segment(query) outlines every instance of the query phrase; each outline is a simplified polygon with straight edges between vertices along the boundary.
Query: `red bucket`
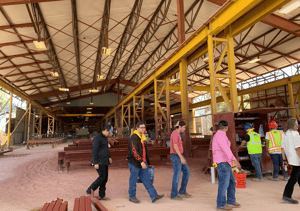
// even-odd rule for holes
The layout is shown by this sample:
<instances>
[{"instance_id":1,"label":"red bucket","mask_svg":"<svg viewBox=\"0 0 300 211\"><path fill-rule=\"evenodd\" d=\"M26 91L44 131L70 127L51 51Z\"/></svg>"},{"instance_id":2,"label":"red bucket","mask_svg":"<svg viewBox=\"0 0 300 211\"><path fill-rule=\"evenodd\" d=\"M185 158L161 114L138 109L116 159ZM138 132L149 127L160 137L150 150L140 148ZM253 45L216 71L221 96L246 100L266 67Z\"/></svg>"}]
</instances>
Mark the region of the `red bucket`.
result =
<instances>
[{"instance_id":1,"label":"red bucket","mask_svg":"<svg viewBox=\"0 0 300 211\"><path fill-rule=\"evenodd\" d=\"M236 173L235 171L234 175L236 180L236 188L246 188L245 183L246 177L246 173Z\"/></svg>"}]
</instances>

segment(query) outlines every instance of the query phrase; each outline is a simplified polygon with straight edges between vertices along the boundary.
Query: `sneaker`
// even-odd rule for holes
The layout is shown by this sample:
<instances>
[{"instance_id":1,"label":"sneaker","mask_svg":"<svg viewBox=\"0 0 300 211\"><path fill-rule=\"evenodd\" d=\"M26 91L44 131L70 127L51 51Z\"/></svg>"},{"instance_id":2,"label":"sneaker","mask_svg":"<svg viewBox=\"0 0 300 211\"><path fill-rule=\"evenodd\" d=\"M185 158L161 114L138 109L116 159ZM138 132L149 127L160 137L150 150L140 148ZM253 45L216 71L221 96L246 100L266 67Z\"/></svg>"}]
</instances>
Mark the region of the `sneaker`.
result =
<instances>
[{"instance_id":1,"label":"sneaker","mask_svg":"<svg viewBox=\"0 0 300 211\"><path fill-rule=\"evenodd\" d=\"M131 202L136 203L140 203L140 199L139 201L136 197L128 200Z\"/></svg>"},{"instance_id":2,"label":"sneaker","mask_svg":"<svg viewBox=\"0 0 300 211\"><path fill-rule=\"evenodd\" d=\"M267 179L274 181L278 181L278 178L270 177Z\"/></svg>"},{"instance_id":3,"label":"sneaker","mask_svg":"<svg viewBox=\"0 0 300 211\"><path fill-rule=\"evenodd\" d=\"M284 200L286 203L293 204L298 204L299 202L298 201L288 197L283 196L282 200L283 198L283 202Z\"/></svg>"},{"instance_id":4,"label":"sneaker","mask_svg":"<svg viewBox=\"0 0 300 211\"><path fill-rule=\"evenodd\" d=\"M183 198L191 198L191 195L186 192L185 194L179 194L179 196L181 196Z\"/></svg>"},{"instance_id":5,"label":"sneaker","mask_svg":"<svg viewBox=\"0 0 300 211\"><path fill-rule=\"evenodd\" d=\"M289 180L289 177L286 177L282 180L287 181Z\"/></svg>"},{"instance_id":6,"label":"sneaker","mask_svg":"<svg viewBox=\"0 0 300 211\"><path fill-rule=\"evenodd\" d=\"M171 196L172 201L173 200L183 200L183 198L181 196L177 195L177 196L172 198Z\"/></svg>"},{"instance_id":7,"label":"sneaker","mask_svg":"<svg viewBox=\"0 0 300 211\"><path fill-rule=\"evenodd\" d=\"M91 195L91 189L87 189L86 192L86 194Z\"/></svg>"},{"instance_id":8,"label":"sneaker","mask_svg":"<svg viewBox=\"0 0 300 211\"><path fill-rule=\"evenodd\" d=\"M166 195L164 194L162 195L157 195L155 199L152 200L152 204L153 203L161 199Z\"/></svg>"},{"instance_id":9,"label":"sneaker","mask_svg":"<svg viewBox=\"0 0 300 211\"><path fill-rule=\"evenodd\" d=\"M106 201L111 199L107 197L102 197L101 199L101 196L99 200L105 200Z\"/></svg>"},{"instance_id":10,"label":"sneaker","mask_svg":"<svg viewBox=\"0 0 300 211\"><path fill-rule=\"evenodd\" d=\"M263 182L263 179L253 178L252 177L252 181L261 182Z\"/></svg>"}]
</instances>

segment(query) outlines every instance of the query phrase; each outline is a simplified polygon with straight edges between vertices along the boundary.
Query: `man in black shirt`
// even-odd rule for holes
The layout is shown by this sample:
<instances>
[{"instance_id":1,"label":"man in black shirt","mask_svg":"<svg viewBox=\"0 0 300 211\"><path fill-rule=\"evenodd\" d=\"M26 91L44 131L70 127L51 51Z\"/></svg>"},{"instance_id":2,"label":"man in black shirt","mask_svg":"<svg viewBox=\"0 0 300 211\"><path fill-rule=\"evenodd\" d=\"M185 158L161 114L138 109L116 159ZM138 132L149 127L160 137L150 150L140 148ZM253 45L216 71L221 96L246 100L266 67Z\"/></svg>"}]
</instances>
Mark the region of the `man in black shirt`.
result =
<instances>
[{"instance_id":1,"label":"man in black shirt","mask_svg":"<svg viewBox=\"0 0 300 211\"><path fill-rule=\"evenodd\" d=\"M92 189L94 192L99 186L99 194L100 200L109 200L109 198L105 197L106 184L108 179L108 167L112 162L111 155L110 157L109 149L108 145L109 145L107 137L111 135L112 135L112 126L108 125L106 125L102 131L102 132L97 135L93 140L92 151L92 159L91 164L93 165L97 172L99 176L90 186L87 190L86 192L87 194L91 194Z\"/></svg>"}]
</instances>

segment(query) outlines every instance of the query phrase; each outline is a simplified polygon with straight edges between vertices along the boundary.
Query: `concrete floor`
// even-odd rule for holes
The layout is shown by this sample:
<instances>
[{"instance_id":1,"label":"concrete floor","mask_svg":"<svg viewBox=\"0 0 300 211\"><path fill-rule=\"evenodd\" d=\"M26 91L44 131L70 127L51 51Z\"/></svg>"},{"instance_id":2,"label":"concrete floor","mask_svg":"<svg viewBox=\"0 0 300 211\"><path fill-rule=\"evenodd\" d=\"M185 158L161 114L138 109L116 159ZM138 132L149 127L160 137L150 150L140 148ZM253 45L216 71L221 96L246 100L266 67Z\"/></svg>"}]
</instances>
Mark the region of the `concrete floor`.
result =
<instances>
[{"instance_id":1,"label":"concrete floor","mask_svg":"<svg viewBox=\"0 0 300 211\"><path fill-rule=\"evenodd\" d=\"M42 206L45 202L49 202L59 197L69 202L69 210L73 210L74 198L85 195L85 191L92 181L96 179L97 175L95 170L86 164L71 164L71 169L69 173L57 170L57 152L61 150L68 143L65 143L53 149L50 145L39 146L29 150L22 148L18 149L4 157L0 157L0 211L28 211ZM150 159L155 167L155 180L154 185L159 194L166 193L166 197L156 203L152 204L148 194L142 184L138 184L137 193L137 197L141 200L141 204L134 204L128 201L128 186L129 172L126 160L122 159L114 160L109 170L109 180L107 186L107 196L112 200L101 202L110 210L134 211L147 210L163 211L170 210L174 211L179 210L216 210L216 200L218 184L210 184L210 175L205 175L202 171L206 158L188 158L187 160L191 171L191 175L187 190L193 197L182 201L176 201L170 200L170 194L173 171L171 162L168 160L160 161L160 158L155 158ZM300 210L300 205L291 205L283 203L281 201L283 190L287 181L278 181L276 182L268 180L266 175L262 183L253 182L248 179L246 185L247 189L237 189L236 194L237 202L241 203L243 211L263 210ZM293 197L295 199L300 200L300 189L296 184Z\"/></svg>"}]
</instances>

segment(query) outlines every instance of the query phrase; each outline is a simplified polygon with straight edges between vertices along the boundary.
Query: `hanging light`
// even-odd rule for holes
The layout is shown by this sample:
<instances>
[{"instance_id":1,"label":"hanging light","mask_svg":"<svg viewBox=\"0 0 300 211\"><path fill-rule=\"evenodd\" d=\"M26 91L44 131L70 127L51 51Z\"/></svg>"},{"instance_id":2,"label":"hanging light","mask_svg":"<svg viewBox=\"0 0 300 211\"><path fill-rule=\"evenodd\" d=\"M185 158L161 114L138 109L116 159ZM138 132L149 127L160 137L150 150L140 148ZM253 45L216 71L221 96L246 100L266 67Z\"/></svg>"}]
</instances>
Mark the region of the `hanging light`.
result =
<instances>
[{"instance_id":1,"label":"hanging light","mask_svg":"<svg viewBox=\"0 0 300 211\"><path fill-rule=\"evenodd\" d=\"M68 104L70 104L70 102L65 103Z\"/></svg>"},{"instance_id":2,"label":"hanging light","mask_svg":"<svg viewBox=\"0 0 300 211\"><path fill-rule=\"evenodd\" d=\"M67 88L59 88L59 91L69 91L69 89Z\"/></svg>"},{"instance_id":3,"label":"hanging light","mask_svg":"<svg viewBox=\"0 0 300 211\"><path fill-rule=\"evenodd\" d=\"M100 91L97 89L90 89L89 92L92 93L98 93Z\"/></svg>"},{"instance_id":4,"label":"hanging light","mask_svg":"<svg viewBox=\"0 0 300 211\"><path fill-rule=\"evenodd\" d=\"M87 111L87 114L91 114L92 112L91 111Z\"/></svg>"},{"instance_id":5,"label":"hanging light","mask_svg":"<svg viewBox=\"0 0 300 211\"><path fill-rule=\"evenodd\" d=\"M206 57L202 60L205 62L207 62L209 58L207 57Z\"/></svg>"},{"instance_id":6,"label":"hanging light","mask_svg":"<svg viewBox=\"0 0 300 211\"><path fill-rule=\"evenodd\" d=\"M250 64L255 63L261 60L260 58L255 58L253 59L248 62Z\"/></svg>"},{"instance_id":7,"label":"hanging light","mask_svg":"<svg viewBox=\"0 0 300 211\"><path fill-rule=\"evenodd\" d=\"M33 41L33 42L35 46L38 50L47 50L46 46L44 41Z\"/></svg>"},{"instance_id":8,"label":"hanging light","mask_svg":"<svg viewBox=\"0 0 300 211\"><path fill-rule=\"evenodd\" d=\"M109 48L103 47L102 50L102 55L110 55L111 53L111 48Z\"/></svg>"},{"instance_id":9,"label":"hanging light","mask_svg":"<svg viewBox=\"0 0 300 211\"><path fill-rule=\"evenodd\" d=\"M92 108L87 108L87 110L92 110Z\"/></svg>"},{"instance_id":10,"label":"hanging light","mask_svg":"<svg viewBox=\"0 0 300 211\"><path fill-rule=\"evenodd\" d=\"M104 78L104 76L99 74L97 76L98 81L99 80L103 80Z\"/></svg>"},{"instance_id":11,"label":"hanging light","mask_svg":"<svg viewBox=\"0 0 300 211\"><path fill-rule=\"evenodd\" d=\"M59 76L58 72L51 72L51 76L54 77L59 77Z\"/></svg>"}]
</instances>

